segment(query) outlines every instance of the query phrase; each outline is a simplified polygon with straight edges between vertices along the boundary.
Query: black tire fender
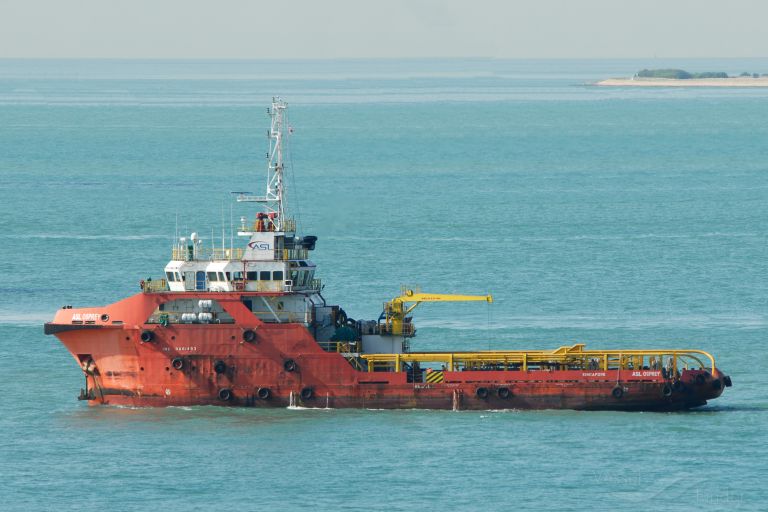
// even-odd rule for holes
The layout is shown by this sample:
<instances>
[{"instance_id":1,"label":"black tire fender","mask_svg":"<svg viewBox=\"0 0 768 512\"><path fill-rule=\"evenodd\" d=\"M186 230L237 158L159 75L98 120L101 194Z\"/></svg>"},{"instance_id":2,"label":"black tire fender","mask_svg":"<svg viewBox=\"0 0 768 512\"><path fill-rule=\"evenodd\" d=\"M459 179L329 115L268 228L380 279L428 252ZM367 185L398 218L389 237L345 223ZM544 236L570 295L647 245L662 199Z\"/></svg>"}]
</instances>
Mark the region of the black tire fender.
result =
<instances>
[{"instance_id":1,"label":"black tire fender","mask_svg":"<svg viewBox=\"0 0 768 512\"><path fill-rule=\"evenodd\" d=\"M262 400L268 400L271 396L271 390L266 387L262 387L257 390L257 397Z\"/></svg>"},{"instance_id":2,"label":"black tire fender","mask_svg":"<svg viewBox=\"0 0 768 512\"><path fill-rule=\"evenodd\" d=\"M616 386L612 389L611 393L613 397L617 399L621 399L624 395L624 389L620 386Z\"/></svg>"},{"instance_id":3,"label":"black tire fender","mask_svg":"<svg viewBox=\"0 0 768 512\"><path fill-rule=\"evenodd\" d=\"M497 391L497 396L502 399L507 399L511 396L511 392L509 388L505 387L499 387Z\"/></svg>"},{"instance_id":4,"label":"black tire fender","mask_svg":"<svg viewBox=\"0 0 768 512\"><path fill-rule=\"evenodd\" d=\"M142 342L146 343L154 341L155 336L153 332L149 330L145 330L141 332L140 338Z\"/></svg>"},{"instance_id":5,"label":"black tire fender","mask_svg":"<svg viewBox=\"0 0 768 512\"><path fill-rule=\"evenodd\" d=\"M286 361L285 359L283 366L285 370L286 371L291 372L296 371L298 367L296 363L293 359L287 359Z\"/></svg>"},{"instance_id":6,"label":"black tire fender","mask_svg":"<svg viewBox=\"0 0 768 512\"><path fill-rule=\"evenodd\" d=\"M179 357L176 357L172 359L171 363L173 368L177 370L181 370L185 367L185 362L183 358Z\"/></svg>"},{"instance_id":7,"label":"black tire fender","mask_svg":"<svg viewBox=\"0 0 768 512\"><path fill-rule=\"evenodd\" d=\"M232 391L228 388L223 388L218 391L218 398L223 401L229 401L232 397Z\"/></svg>"},{"instance_id":8,"label":"black tire fender","mask_svg":"<svg viewBox=\"0 0 768 512\"><path fill-rule=\"evenodd\" d=\"M213 369L216 374L222 374L226 372L227 370L227 365L224 361L220 360L218 360L213 364Z\"/></svg>"},{"instance_id":9,"label":"black tire fender","mask_svg":"<svg viewBox=\"0 0 768 512\"><path fill-rule=\"evenodd\" d=\"M313 398L314 396L314 391L312 387L305 387L300 391L300 396L302 400L309 400Z\"/></svg>"},{"instance_id":10,"label":"black tire fender","mask_svg":"<svg viewBox=\"0 0 768 512\"><path fill-rule=\"evenodd\" d=\"M248 329L243 332L242 335L243 340L250 343L255 342L257 337L255 331Z\"/></svg>"},{"instance_id":11,"label":"black tire fender","mask_svg":"<svg viewBox=\"0 0 768 512\"><path fill-rule=\"evenodd\" d=\"M481 399L485 399L488 397L489 393L487 388L483 387L478 387L476 390L476 396Z\"/></svg>"}]
</instances>

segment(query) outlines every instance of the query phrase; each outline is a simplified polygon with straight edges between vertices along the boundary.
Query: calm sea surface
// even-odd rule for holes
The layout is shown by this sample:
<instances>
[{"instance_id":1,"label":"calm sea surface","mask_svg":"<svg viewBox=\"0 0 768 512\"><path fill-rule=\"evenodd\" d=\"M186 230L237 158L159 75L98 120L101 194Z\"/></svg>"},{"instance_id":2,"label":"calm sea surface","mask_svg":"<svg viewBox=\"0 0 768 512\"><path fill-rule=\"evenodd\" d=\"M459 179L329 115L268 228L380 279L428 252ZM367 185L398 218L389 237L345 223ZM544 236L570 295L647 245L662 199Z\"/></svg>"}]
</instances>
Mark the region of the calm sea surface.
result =
<instances>
[{"instance_id":1,"label":"calm sea surface","mask_svg":"<svg viewBox=\"0 0 768 512\"><path fill-rule=\"evenodd\" d=\"M225 62L187 61L0 61L0 510L471 510L766 510L768 383L768 90L599 88L585 84L604 77L629 75L640 67L673 65L697 71L768 72L768 61L470 61ZM55 338L42 335L42 325L62 304L101 305L137 292L139 279L162 273L176 228L220 241L222 226L250 211L231 202L229 191L263 188L268 104L275 93L287 99L292 128L290 198L303 232L320 236L315 256L329 301L342 304L353 318L377 318L382 304L408 282L433 292L494 293L495 304L426 304L415 314L419 333L412 346L421 349L551 348L583 341L592 347L677 347L710 350L735 383L721 398L694 412L670 414L554 411L468 412L226 409L209 407L157 409L91 408L75 399L83 380L79 368Z\"/></svg>"}]
</instances>

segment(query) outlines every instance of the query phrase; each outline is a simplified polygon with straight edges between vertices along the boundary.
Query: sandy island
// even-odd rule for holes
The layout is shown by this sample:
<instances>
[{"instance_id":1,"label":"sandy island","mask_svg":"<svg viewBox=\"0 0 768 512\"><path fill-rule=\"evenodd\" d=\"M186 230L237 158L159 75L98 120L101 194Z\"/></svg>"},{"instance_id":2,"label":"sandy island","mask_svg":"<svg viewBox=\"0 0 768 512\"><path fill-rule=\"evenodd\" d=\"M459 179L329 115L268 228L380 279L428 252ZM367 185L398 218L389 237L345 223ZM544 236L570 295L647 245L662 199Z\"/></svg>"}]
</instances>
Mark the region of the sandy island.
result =
<instances>
[{"instance_id":1,"label":"sandy island","mask_svg":"<svg viewBox=\"0 0 768 512\"><path fill-rule=\"evenodd\" d=\"M611 78L597 82L593 85L604 86L629 86L652 87L768 87L768 77L757 77L703 78L677 79L636 77L638 78Z\"/></svg>"}]
</instances>

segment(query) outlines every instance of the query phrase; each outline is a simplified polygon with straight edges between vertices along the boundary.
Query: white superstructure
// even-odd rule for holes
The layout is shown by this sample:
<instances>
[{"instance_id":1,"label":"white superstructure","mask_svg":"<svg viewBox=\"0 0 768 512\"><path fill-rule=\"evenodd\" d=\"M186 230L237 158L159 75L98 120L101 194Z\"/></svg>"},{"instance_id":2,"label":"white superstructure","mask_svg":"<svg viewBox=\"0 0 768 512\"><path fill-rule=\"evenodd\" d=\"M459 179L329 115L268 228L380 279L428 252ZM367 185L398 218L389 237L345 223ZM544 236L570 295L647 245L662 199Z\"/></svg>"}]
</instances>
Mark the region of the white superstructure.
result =
<instances>
[{"instance_id":1,"label":"white superstructure","mask_svg":"<svg viewBox=\"0 0 768 512\"><path fill-rule=\"evenodd\" d=\"M206 247L196 233L178 239L172 250L172 260L164 267L168 290L175 292L231 292L246 291L280 295L280 300L270 304L268 300L264 305L272 321L299 321L308 314L311 305L322 304L320 281L314 277L316 267L309 258L309 252L315 248L315 236L297 237L294 219L285 217L284 142L288 133L285 117L287 104L278 98L274 98L268 113L271 117L266 192L261 196L238 192L237 201L259 203L262 207L251 224L243 216L237 235L249 239L244 248Z\"/></svg>"}]
</instances>

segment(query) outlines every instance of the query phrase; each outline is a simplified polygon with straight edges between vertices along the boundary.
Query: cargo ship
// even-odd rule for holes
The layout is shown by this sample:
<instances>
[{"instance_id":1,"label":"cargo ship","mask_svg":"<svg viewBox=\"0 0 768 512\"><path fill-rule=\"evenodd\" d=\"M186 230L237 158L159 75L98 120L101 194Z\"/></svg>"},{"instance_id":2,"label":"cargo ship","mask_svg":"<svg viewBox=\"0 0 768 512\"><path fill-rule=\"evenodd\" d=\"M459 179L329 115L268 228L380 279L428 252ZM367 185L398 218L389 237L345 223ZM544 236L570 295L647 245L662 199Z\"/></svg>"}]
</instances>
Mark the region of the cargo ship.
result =
<instances>
[{"instance_id":1,"label":"cargo ship","mask_svg":"<svg viewBox=\"0 0 768 512\"><path fill-rule=\"evenodd\" d=\"M589 350L581 343L548 350L507 350L442 352L413 350L415 307L426 302L465 301L493 302L491 295L450 295L407 289L385 303L378 318L355 321L340 306L326 303L311 255L316 248L317 236L299 236L294 220L286 215L285 141L292 130L286 125L286 103L275 97L268 111L271 121L265 194L235 192L236 201L257 205L250 219L242 217L237 232L243 247L206 245L196 233L176 238L162 278L142 280L137 294L107 306L79 308L64 305L44 327L45 334L55 335L74 357L86 380L78 398L94 405L143 406L217 405L221 406L396 409L409 408L468 410L508 409L677 410L698 407L721 395L732 380L717 367L713 356L697 349Z\"/></svg>"}]
</instances>

